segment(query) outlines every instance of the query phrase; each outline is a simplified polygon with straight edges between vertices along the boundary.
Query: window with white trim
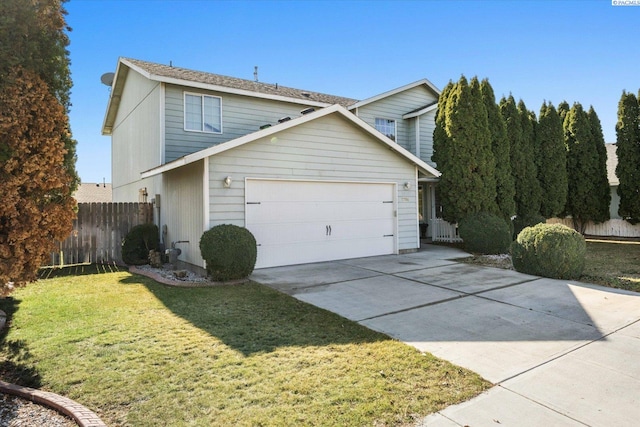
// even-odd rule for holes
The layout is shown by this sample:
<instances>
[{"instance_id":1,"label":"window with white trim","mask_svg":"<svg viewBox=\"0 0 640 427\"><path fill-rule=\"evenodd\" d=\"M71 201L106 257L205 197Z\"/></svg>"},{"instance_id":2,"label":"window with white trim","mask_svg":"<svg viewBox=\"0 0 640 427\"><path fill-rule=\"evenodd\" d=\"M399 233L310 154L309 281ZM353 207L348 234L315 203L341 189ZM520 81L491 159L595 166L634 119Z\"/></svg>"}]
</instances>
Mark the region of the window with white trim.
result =
<instances>
[{"instance_id":1,"label":"window with white trim","mask_svg":"<svg viewBox=\"0 0 640 427\"><path fill-rule=\"evenodd\" d=\"M184 129L188 131L194 131L212 133L222 133L222 119L221 98L214 96L186 93L184 93Z\"/></svg>"},{"instance_id":2,"label":"window with white trim","mask_svg":"<svg viewBox=\"0 0 640 427\"><path fill-rule=\"evenodd\" d=\"M394 141L396 141L396 124L395 120L379 118L375 118L375 128L389 138Z\"/></svg>"}]
</instances>

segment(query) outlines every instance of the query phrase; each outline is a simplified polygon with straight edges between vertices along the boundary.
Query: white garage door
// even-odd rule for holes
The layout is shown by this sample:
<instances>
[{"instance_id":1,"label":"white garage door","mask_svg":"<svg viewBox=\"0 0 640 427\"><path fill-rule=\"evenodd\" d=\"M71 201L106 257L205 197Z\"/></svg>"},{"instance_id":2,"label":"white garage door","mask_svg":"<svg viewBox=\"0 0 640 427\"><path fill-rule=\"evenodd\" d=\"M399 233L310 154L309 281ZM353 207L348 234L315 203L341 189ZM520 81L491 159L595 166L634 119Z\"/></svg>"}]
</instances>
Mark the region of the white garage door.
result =
<instances>
[{"instance_id":1,"label":"white garage door","mask_svg":"<svg viewBox=\"0 0 640 427\"><path fill-rule=\"evenodd\" d=\"M257 268L361 257L395 253L396 244L395 220L395 185L387 183L360 183L264 180L248 179L246 185L246 227L255 235L258 245Z\"/></svg>"}]
</instances>

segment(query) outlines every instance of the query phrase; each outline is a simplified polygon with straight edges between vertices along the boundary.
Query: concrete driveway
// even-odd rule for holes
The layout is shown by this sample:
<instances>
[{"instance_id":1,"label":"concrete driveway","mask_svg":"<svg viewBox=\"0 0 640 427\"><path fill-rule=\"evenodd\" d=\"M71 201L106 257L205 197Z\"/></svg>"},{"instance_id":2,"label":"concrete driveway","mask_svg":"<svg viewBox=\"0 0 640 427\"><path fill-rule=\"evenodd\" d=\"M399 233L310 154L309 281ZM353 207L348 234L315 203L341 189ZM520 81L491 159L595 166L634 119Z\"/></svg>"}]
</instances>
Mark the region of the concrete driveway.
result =
<instances>
[{"instance_id":1,"label":"concrete driveway","mask_svg":"<svg viewBox=\"0 0 640 427\"><path fill-rule=\"evenodd\" d=\"M253 280L340 315L480 374L496 386L476 398L427 417L419 425L436 426L631 426L640 424L640 294L616 290L583 283L540 278L511 271L457 263L454 259L468 255L464 252L446 247L427 245L425 249L415 253L256 270L252 276Z\"/></svg>"}]
</instances>

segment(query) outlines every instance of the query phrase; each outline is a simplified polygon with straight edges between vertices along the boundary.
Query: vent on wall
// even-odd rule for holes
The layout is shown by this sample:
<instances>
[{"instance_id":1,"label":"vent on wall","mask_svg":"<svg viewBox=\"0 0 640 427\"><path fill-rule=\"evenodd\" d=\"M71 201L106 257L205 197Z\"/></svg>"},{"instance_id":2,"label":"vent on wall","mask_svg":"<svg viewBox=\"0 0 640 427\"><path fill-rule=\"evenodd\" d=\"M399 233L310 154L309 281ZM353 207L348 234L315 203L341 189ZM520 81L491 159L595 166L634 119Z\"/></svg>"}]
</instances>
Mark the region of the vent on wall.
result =
<instances>
[{"instance_id":1,"label":"vent on wall","mask_svg":"<svg viewBox=\"0 0 640 427\"><path fill-rule=\"evenodd\" d=\"M304 109L299 112L303 115L314 112L315 110L315 108L311 107Z\"/></svg>"},{"instance_id":2,"label":"vent on wall","mask_svg":"<svg viewBox=\"0 0 640 427\"><path fill-rule=\"evenodd\" d=\"M291 117L287 116L288 117L284 117L278 120L278 123L281 123L291 120Z\"/></svg>"}]
</instances>

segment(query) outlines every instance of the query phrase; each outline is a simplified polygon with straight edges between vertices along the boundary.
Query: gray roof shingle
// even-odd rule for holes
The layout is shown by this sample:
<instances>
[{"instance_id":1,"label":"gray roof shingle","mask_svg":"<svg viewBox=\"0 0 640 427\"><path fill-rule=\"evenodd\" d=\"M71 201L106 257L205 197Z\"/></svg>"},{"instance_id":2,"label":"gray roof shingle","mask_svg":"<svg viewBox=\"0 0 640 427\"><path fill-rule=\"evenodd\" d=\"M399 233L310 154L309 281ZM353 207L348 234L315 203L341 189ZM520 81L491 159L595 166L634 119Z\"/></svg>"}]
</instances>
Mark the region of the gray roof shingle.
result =
<instances>
[{"instance_id":1,"label":"gray roof shingle","mask_svg":"<svg viewBox=\"0 0 640 427\"><path fill-rule=\"evenodd\" d=\"M337 104L347 107L356 103L358 100L310 91L297 89L279 85L259 82L188 69L149 62L136 59L124 58L123 59L153 75L177 79L192 82L202 83L264 94L325 103L330 104Z\"/></svg>"}]
</instances>

